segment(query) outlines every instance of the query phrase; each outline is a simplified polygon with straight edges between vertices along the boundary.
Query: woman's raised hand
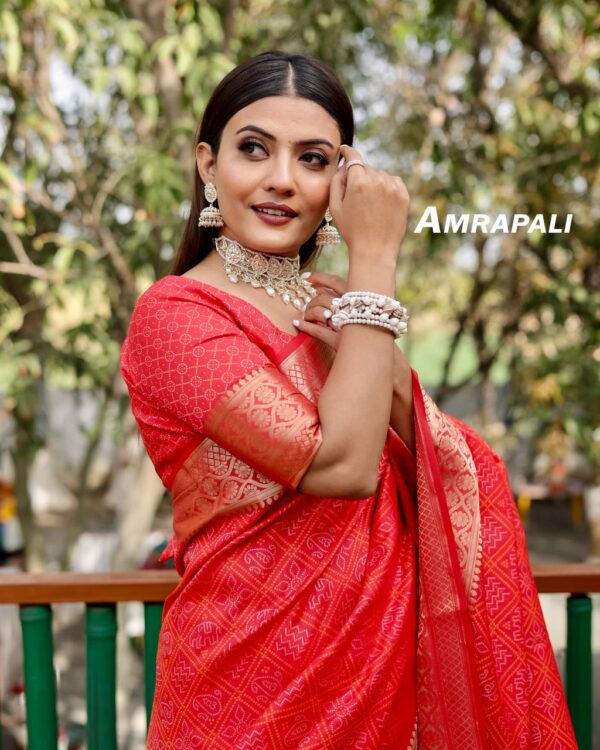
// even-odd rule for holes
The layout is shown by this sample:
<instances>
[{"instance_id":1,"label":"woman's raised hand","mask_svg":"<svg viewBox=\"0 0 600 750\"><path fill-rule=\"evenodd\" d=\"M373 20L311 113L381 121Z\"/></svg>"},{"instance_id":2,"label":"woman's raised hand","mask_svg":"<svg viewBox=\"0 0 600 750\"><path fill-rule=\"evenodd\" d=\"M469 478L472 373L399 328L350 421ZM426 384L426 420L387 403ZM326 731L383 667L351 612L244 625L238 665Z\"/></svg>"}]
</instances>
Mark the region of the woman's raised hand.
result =
<instances>
[{"instance_id":1,"label":"woman's raised hand","mask_svg":"<svg viewBox=\"0 0 600 750\"><path fill-rule=\"evenodd\" d=\"M384 259L397 259L406 230L410 200L408 192L401 178L375 169L368 165L355 165L348 168L346 164L352 160L362 160L361 152L352 147L343 144L340 148L344 161L331 181L329 204L333 219L348 247L350 261L355 259L373 262Z\"/></svg>"},{"instance_id":2,"label":"woman's raised hand","mask_svg":"<svg viewBox=\"0 0 600 750\"><path fill-rule=\"evenodd\" d=\"M337 275L324 272L311 272L309 280L311 285L317 290L317 294L306 305L303 315L298 324L298 329L324 342L337 351L340 339L340 331L334 329L329 326L328 321L332 314L331 304L334 297L339 297L347 291L347 281Z\"/></svg>"}]
</instances>

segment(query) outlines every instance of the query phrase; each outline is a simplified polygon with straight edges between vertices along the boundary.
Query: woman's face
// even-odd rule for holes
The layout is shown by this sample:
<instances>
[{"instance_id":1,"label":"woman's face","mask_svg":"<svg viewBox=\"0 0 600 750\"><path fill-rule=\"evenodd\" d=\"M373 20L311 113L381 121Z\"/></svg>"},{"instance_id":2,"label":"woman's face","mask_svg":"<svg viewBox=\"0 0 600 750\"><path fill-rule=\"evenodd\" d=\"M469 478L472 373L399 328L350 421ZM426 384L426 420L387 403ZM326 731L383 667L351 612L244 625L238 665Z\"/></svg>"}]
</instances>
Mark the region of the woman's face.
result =
<instances>
[{"instance_id":1,"label":"woman's face","mask_svg":"<svg viewBox=\"0 0 600 750\"><path fill-rule=\"evenodd\" d=\"M196 150L198 170L204 183L211 181L217 188L217 202L225 223L219 232L251 249L294 256L320 225L328 205L330 183L338 167L341 138L337 123L322 107L308 99L294 96L274 96L260 99L240 110L229 120L223 131L218 156L215 160L210 144L199 143ZM267 223L253 206L265 203L284 204L297 215L283 224Z\"/></svg>"}]
</instances>

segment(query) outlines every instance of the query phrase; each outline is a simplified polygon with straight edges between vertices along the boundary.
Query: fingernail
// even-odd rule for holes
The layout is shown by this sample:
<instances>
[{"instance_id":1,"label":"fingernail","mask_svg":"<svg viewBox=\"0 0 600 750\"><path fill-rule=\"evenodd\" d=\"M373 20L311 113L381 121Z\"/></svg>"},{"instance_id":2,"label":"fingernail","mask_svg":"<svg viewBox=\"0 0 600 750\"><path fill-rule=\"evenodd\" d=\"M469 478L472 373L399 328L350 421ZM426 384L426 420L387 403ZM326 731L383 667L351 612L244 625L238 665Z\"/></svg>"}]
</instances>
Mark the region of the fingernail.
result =
<instances>
[{"instance_id":1,"label":"fingernail","mask_svg":"<svg viewBox=\"0 0 600 750\"><path fill-rule=\"evenodd\" d=\"M332 314L331 310L327 309L323 312L323 314L324 318L328 319L331 318Z\"/></svg>"},{"instance_id":2,"label":"fingernail","mask_svg":"<svg viewBox=\"0 0 600 750\"><path fill-rule=\"evenodd\" d=\"M298 319L295 319L291 322L296 326L298 326L300 322Z\"/></svg>"},{"instance_id":3,"label":"fingernail","mask_svg":"<svg viewBox=\"0 0 600 750\"><path fill-rule=\"evenodd\" d=\"M303 278L307 278L310 277L311 273L311 272L308 271L301 274L302 279Z\"/></svg>"}]
</instances>

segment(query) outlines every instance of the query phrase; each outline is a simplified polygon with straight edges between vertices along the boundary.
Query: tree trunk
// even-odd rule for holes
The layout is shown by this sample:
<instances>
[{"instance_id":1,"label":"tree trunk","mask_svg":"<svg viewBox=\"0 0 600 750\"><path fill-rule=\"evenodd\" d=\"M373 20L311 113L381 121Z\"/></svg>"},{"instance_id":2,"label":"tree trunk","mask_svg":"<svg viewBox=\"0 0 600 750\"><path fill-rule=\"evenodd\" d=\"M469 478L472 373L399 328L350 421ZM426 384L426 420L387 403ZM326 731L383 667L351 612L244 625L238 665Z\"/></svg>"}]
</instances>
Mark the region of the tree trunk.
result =
<instances>
[{"instance_id":1,"label":"tree trunk","mask_svg":"<svg viewBox=\"0 0 600 750\"><path fill-rule=\"evenodd\" d=\"M12 458L15 472L14 487L18 516L23 536L26 572L39 572L44 570L44 560L42 540L34 518L28 483L32 461L28 431L24 429L17 423L16 430L15 447L12 453Z\"/></svg>"},{"instance_id":2,"label":"tree trunk","mask_svg":"<svg viewBox=\"0 0 600 750\"><path fill-rule=\"evenodd\" d=\"M136 466L130 468L124 487L122 482L118 482L122 488L117 506L117 542L113 559L113 569L118 570L136 568L140 563L140 553L145 537L151 532L156 512L164 494L165 489L145 451L144 450Z\"/></svg>"}]
</instances>

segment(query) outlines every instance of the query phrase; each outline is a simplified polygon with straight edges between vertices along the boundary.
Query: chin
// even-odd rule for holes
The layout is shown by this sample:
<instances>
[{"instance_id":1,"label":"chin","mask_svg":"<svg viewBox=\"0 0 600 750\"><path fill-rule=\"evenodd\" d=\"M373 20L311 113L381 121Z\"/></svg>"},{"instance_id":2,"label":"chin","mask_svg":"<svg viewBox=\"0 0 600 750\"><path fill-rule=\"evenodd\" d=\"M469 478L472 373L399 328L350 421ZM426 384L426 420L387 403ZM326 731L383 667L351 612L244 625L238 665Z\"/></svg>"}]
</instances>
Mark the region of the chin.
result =
<instances>
[{"instance_id":1,"label":"chin","mask_svg":"<svg viewBox=\"0 0 600 750\"><path fill-rule=\"evenodd\" d=\"M261 242L256 243L256 249L262 250L264 252L269 252L281 254L296 254L296 247L300 246L296 244L289 245L287 242L284 246L281 242L277 243L276 241L271 243ZM253 248L253 245L249 246Z\"/></svg>"},{"instance_id":2,"label":"chin","mask_svg":"<svg viewBox=\"0 0 600 750\"><path fill-rule=\"evenodd\" d=\"M251 237L249 237L247 242L240 240L241 244L247 247L265 252L294 253L306 240L289 238L284 236L283 232L273 232L268 230L263 232L258 232Z\"/></svg>"}]
</instances>

